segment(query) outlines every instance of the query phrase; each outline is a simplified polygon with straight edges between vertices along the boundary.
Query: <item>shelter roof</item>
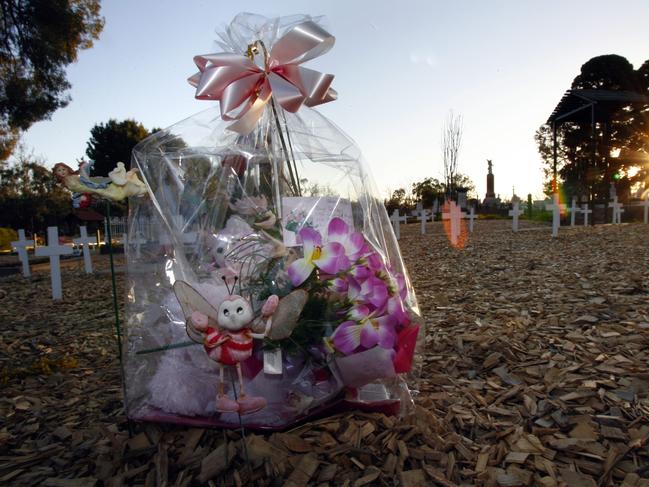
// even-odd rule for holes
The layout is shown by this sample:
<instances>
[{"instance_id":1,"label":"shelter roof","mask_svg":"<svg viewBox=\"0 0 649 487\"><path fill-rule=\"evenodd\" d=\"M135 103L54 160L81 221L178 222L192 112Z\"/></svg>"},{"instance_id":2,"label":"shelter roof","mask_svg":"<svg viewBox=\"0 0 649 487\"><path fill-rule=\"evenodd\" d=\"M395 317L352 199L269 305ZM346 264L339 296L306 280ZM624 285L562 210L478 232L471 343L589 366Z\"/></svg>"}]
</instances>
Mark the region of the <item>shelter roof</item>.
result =
<instances>
[{"instance_id":1,"label":"shelter roof","mask_svg":"<svg viewBox=\"0 0 649 487\"><path fill-rule=\"evenodd\" d=\"M551 124L552 122L561 123L568 121L579 122L590 122L592 114L590 107L595 106L594 115L596 121L608 121L614 112L626 106L649 107L649 96L637 92L589 89L572 89L566 91L550 116L547 123Z\"/></svg>"}]
</instances>

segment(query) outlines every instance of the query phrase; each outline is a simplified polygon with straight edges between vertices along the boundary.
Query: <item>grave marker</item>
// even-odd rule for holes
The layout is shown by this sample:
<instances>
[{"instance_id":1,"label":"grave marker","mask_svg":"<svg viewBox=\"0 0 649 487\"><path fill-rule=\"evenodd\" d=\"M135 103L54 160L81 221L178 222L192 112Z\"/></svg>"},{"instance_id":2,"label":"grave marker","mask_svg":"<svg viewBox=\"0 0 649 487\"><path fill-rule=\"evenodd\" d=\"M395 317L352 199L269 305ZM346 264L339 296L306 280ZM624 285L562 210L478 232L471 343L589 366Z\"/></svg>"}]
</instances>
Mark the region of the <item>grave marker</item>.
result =
<instances>
[{"instance_id":1,"label":"grave marker","mask_svg":"<svg viewBox=\"0 0 649 487\"><path fill-rule=\"evenodd\" d=\"M584 216L584 226L588 226L588 215L594 211L589 209L588 208L588 204L582 204L581 212Z\"/></svg>"},{"instance_id":2,"label":"grave marker","mask_svg":"<svg viewBox=\"0 0 649 487\"><path fill-rule=\"evenodd\" d=\"M560 226L560 220L561 212L566 210L566 205L559 203L559 196L555 192L553 199L553 204L546 204L546 210L552 211L553 215L552 226L552 237L554 238L558 237L558 233Z\"/></svg>"},{"instance_id":3,"label":"grave marker","mask_svg":"<svg viewBox=\"0 0 649 487\"><path fill-rule=\"evenodd\" d=\"M580 211L577 206L577 197L573 196L571 204L570 213L571 217L570 222L570 226L573 227L575 226L575 220L576 214Z\"/></svg>"},{"instance_id":4,"label":"grave marker","mask_svg":"<svg viewBox=\"0 0 649 487\"><path fill-rule=\"evenodd\" d=\"M81 245L83 254L84 263L84 267L85 273L89 274L92 273L92 263L90 251L90 244L95 238L88 236L86 226L80 226L80 237L72 240L77 245Z\"/></svg>"},{"instance_id":5,"label":"grave marker","mask_svg":"<svg viewBox=\"0 0 649 487\"><path fill-rule=\"evenodd\" d=\"M615 224L620 224L621 222L621 214L625 211L623 208L623 204L618 202L617 197L618 196L614 196L613 200L610 205L613 211L612 212L612 223Z\"/></svg>"},{"instance_id":6,"label":"grave marker","mask_svg":"<svg viewBox=\"0 0 649 487\"><path fill-rule=\"evenodd\" d=\"M428 210L421 208L418 213L417 220L421 222L421 234L424 235L426 234L426 223L428 219Z\"/></svg>"},{"instance_id":7,"label":"grave marker","mask_svg":"<svg viewBox=\"0 0 649 487\"><path fill-rule=\"evenodd\" d=\"M22 272L24 277L30 277L29 254L28 256L27 246L34 245L34 240L26 240L25 231L24 229L18 229L19 240L10 242L11 246L16 248L19 258L22 264Z\"/></svg>"},{"instance_id":8,"label":"grave marker","mask_svg":"<svg viewBox=\"0 0 649 487\"><path fill-rule=\"evenodd\" d=\"M141 245L147 243L147 241L144 237L141 232L137 231L135 237L129 240L130 245L135 244L136 250L136 258L140 259L141 255Z\"/></svg>"},{"instance_id":9,"label":"grave marker","mask_svg":"<svg viewBox=\"0 0 649 487\"><path fill-rule=\"evenodd\" d=\"M525 210L519 209L519 203L518 201L514 201L512 205L512 210L508 211L508 215L513 217L512 224L512 230L515 232L519 231L518 230L519 216L523 214Z\"/></svg>"},{"instance_id":10,"label":"grave marker","mask_svg":"<svg viewBox=\"0 0 649 487\"><path fill-rule=\"evenodd\" d=\"M400 217L398 209L395 209L392 214L390 218L396 238L398 241L400 238L400 222L404 221L404 224L407 220L407 217L405 215Z\"/></svg>"},{"instance_id":11,"label":"grave marker","mask_svg":"<svg viewBox=\"0 0 649 487\"><path fill-rule=\"evenodd\" d=\"M35 256L45 256L49 257L50 263L52 294L53 299L56 300L62 299L61 275L60 270L60 255L70 255L73 251L71 247L62 245L59 244L58 229L57 227L48 227L47 231L48 237L46 246L38 247L35 251Z\"/></svg>"},{"instance_id":12,"label":"grave marker","mask_svg":"<svg viewBox=\"0 0 649 487\"><path fill-rule=\"evenodd\" d=\"M470 208L470 212L468 216L469 220L469 230L471 234L473 232L474 222L477 216L475 213L475 209L473 206Z\"/></svg>"},{"instance_id":13,"label":"grave marker","mask_svg":"<svg viewBox=\"0 0 649 487\"><path fill-rule=\"evenodd\" d=\"M466 213L461 211L461 208L453 201L449 201L449 209L448 213L442 213L442 220L450 220L450 240L452 245L457 245L460 232L460 222L466 215Z\"/></svg>"},{"instance_id":14,"label":"grave marker","mask_svg":"<svg viewBox=\"0 0 649 487\"><path fill-rule=\"evenodd\" d=\"M637 205L639 206L643 206L644 215L644 219L643 220L645 225L649 223L649 192L645 197L645 198L642 202Z\"/></svg>"},{"instance_id":15,"label":"grave marker","mask_svg":"<svg viewBox=\"0 0 649 487\"><path fill-rule=\"evenodd\" d=\"M182 240L184 244L192 244L196 243L198 235L196 231L185 231L185 221L183 215L177 214L172 216L172 219L176 228L176 230L182 232Z\"/></svg>"}]
</instances>

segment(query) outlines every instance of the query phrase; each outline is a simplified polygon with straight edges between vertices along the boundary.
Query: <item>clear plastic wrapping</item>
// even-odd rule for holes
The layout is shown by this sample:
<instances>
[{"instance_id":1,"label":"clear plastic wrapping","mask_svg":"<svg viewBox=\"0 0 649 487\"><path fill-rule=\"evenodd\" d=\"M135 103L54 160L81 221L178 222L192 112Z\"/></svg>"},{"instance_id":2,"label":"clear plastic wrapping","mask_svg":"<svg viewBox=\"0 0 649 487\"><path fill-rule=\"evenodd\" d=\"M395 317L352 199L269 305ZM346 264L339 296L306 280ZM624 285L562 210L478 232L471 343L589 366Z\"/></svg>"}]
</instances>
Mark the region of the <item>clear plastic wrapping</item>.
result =
<instances>
[{"instance_id":1,"label":"clear plastic wrapping","mask_svg":"<svg viewBox=\"0 0 649 487\"><path fill-rule=\"evenodd\" d=\"M203 425L281 429L315 414L352 406L394 413L408 406L411 400L404 377L411 369L420 321L416 301L386 211L354 142L316 110L303 106L295 114L270 101L252 131L245 135L232 131L215 106L147 138L134 149L133 160L149 190L149 197L130 200L129 214L127 315L125 349L126 401L129 418ZM223 47L239 53L259 38L269 46L288 29L306 18L266 20L255 16L238 16L224 35Z\"/></svg>"}]
</instances>

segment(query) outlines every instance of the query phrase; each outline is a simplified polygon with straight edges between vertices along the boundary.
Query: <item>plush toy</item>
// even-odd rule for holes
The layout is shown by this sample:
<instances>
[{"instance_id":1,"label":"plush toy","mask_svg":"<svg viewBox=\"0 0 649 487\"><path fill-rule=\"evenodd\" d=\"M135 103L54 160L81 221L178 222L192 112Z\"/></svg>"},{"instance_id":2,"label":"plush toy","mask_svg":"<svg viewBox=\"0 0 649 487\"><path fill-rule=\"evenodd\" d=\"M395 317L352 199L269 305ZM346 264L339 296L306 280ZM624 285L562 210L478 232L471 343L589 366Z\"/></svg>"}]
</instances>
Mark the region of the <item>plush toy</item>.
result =
<instances>
[{"instance_id":1,"label":"plush toy","mask_svg":"<svg viewBox=\"0 0 649 487\"><path fill-rule=\"evenodd\" d=\"M253 339L263 339L270 330L272 323L272 316L278 306L279 298L274 295L269 297L262 308L262 319L266 320L264 333L253 333L251 328L255 317L250 302L241 296L232 293L234 286L230 290L230 295L221 302L217 309L190 285L183 281L175 281L174 291L186 315L187 334L194 340L202 342L208 357L220 365L218 390L216 400L216 411L223 413L249 414L263 409L267 403L265 398L246 395L244 388L241 363L252 355ZM235 400L225 395L224 368L226 366L236 366L239 383L239 391Z\"/></svg>"}]
</instances>

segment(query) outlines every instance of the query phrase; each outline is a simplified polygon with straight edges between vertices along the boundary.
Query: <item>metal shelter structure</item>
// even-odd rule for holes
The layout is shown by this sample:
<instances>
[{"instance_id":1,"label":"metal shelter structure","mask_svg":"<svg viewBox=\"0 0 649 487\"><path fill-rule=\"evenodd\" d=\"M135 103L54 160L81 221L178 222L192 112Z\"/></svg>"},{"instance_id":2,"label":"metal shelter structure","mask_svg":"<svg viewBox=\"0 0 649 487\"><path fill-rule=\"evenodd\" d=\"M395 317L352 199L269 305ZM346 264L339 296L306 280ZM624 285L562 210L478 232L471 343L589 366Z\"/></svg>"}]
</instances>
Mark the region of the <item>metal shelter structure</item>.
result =
<instances>
[{"instance_id":1,"label":"metal shelter structure","mask_svg":"<svg viewBox=\"0 0 649 487\"><path fill-rule=\"evenodd\" d=\"M591 127L591 161L595 166L596 152L595 128L597 123L609 123L613 115L619 110L627 106L649 107L649 96L635 92L591 89L573 89L566 91L548 119L547 123L552 126L553 138L553 191L557 192L557 127L565 122L590 123Z\"/></svg>"}]
</instances>

